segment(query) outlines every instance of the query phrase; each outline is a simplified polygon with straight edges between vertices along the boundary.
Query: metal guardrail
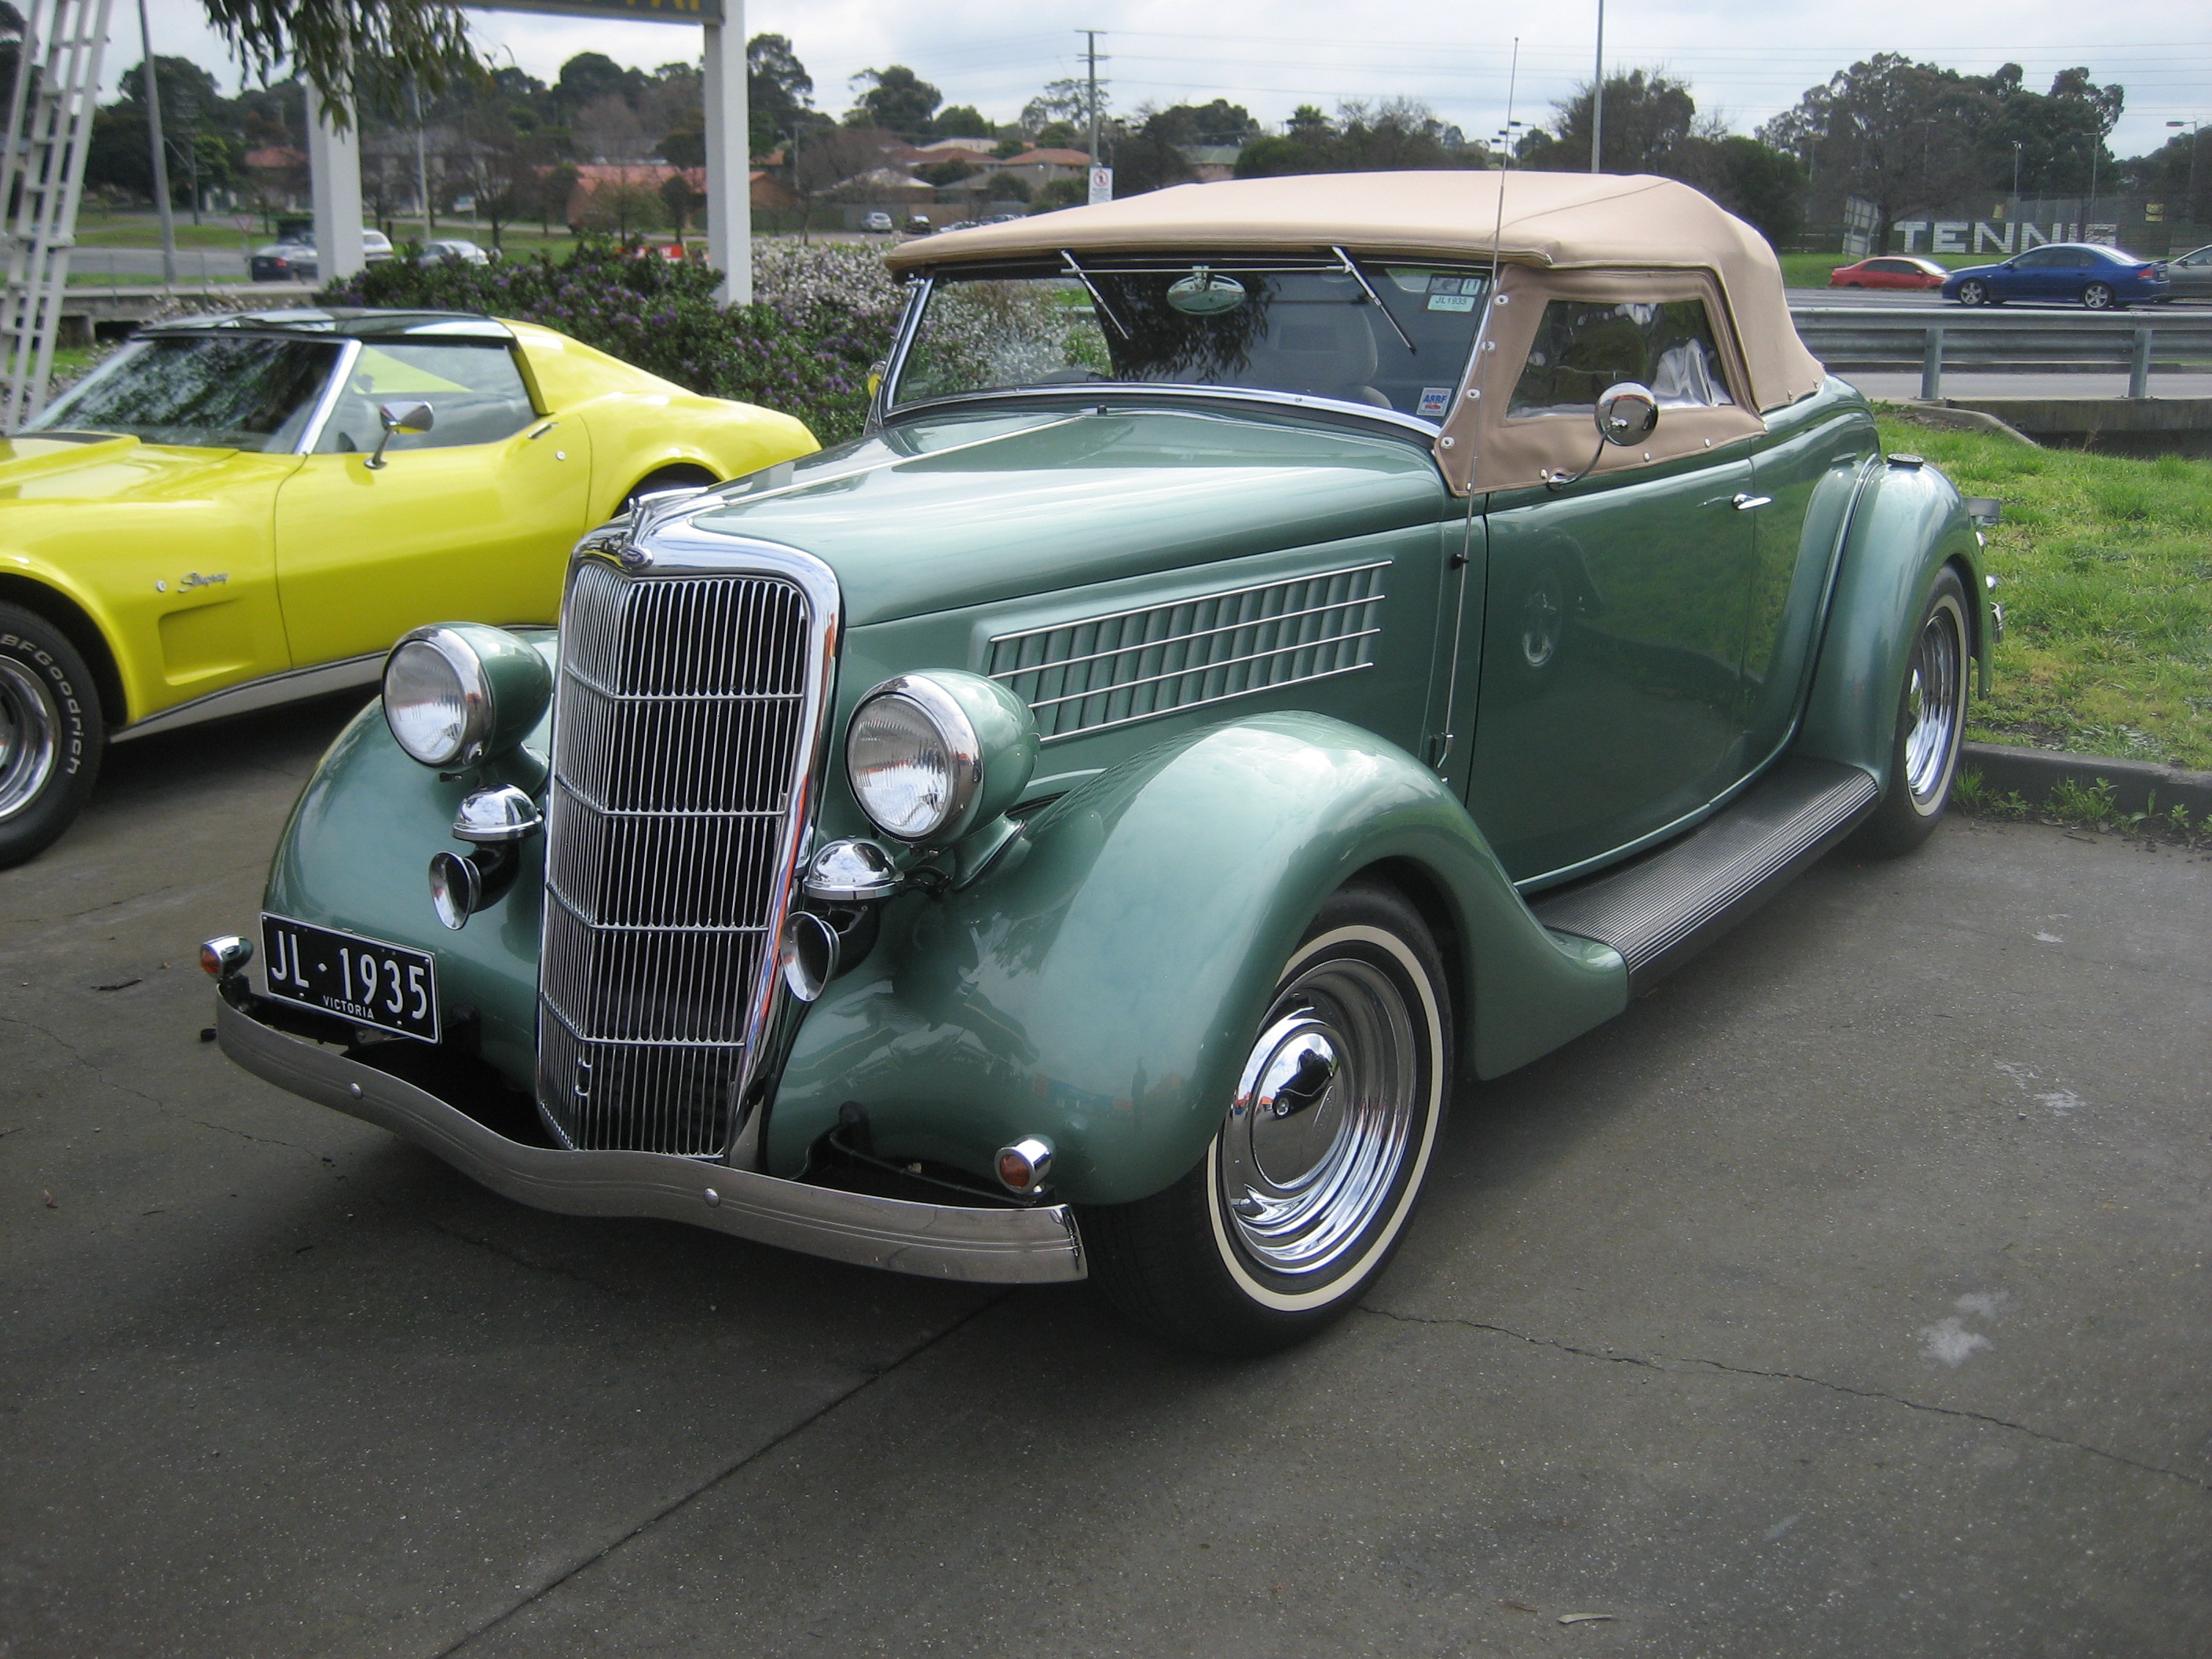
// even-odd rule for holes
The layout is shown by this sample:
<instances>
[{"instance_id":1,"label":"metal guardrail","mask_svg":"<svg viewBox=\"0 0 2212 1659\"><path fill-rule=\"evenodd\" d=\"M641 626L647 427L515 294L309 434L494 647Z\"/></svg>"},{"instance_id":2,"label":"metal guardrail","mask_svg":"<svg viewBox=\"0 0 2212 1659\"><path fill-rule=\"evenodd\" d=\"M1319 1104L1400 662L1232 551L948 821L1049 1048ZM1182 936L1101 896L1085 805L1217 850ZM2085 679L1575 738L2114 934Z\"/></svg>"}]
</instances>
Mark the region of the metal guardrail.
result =
<instances>
[{"instance_id":1,"label":"metal guardrail","mask_svg":"<svg viewBox=\"0 0 2212 1659\"><path fill-rule=\"evenodd\" d=\"M2212 367L2212 310L2180 311L2167 307L2114 313L1970 309L1960 307L1847 307L1807 305L1791 307L1797 331L1809 350L1830 368L1843 372L1921 370L1921 399L1939 399L1944 368L1990 372L2128 372L2130 398L2147 398L2151 372Z\"/></svg>"}]
</instances>

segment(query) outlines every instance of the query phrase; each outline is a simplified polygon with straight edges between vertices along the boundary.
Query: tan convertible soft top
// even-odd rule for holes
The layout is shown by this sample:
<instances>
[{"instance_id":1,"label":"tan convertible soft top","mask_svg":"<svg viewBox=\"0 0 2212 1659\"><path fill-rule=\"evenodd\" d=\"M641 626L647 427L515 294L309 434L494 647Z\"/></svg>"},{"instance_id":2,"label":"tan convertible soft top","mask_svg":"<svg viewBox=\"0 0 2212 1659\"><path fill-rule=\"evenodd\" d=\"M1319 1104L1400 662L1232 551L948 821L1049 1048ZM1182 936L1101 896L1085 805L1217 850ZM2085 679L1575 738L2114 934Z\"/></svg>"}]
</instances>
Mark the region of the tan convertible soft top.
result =
<instances>
[{"instance_id":1,"label":"tan convertible soft top","mask_svg":"<svg viewBox=\"0 0 2212 1659\"><path fill-rule=\"evenodd\" d=\"M1787 308L1778 260L1757 231L1689 185L1655 176L1480 171L1431 171L1307 175L1177 186L1115 202L907 241L885 255L894 272L1023 254L1149 249L1316 251L1338 246L1365 253L1488 260L1497 233L1500 186L1505 192L1499 250L1505 263L1554 270L1678 269L1712 272L1732 316L1759 409L1779 408L1819 386L1823 370L1799 339Z\"/></svg>"}]
</instances>

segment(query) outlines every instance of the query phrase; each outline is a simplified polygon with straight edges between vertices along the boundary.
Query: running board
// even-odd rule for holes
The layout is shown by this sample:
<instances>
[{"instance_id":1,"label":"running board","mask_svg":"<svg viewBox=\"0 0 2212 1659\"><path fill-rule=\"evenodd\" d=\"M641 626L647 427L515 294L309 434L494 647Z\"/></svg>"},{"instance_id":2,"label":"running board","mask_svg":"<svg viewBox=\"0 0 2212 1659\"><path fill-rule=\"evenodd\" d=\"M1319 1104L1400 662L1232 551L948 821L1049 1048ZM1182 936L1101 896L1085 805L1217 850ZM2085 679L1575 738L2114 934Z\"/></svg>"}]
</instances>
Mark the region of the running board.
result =
<instances>
[{"instance_id":1,"label":"running board","mask_svg":"<svg viewBox=\"0 0 2212 1659\"><path fill-rule=\"evenodd\" d=\"M1628 966L1632 994L1647 988L1763 903L1777 889L1834 845L1875 805L1881 793L1872 776L1858 768L1826 761L1786 757L1737 800L1688 836L1627 867L1536 898L1530 908L1547 928L1595 940L1617 950Z\"/></svg>"}]
</instances>

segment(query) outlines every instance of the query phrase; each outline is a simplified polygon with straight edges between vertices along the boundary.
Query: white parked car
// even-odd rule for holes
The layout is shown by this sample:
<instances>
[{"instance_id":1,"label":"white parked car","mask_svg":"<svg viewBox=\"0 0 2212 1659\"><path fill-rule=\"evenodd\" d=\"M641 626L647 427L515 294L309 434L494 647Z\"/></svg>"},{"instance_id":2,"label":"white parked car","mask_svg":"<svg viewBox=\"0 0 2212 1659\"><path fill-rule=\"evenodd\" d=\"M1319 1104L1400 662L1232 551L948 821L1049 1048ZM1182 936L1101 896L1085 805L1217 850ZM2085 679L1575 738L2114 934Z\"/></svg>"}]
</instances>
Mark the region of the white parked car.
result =
<instances>
[{"instance_id":1,"label":"white parked car","mask_svg":"<svg viewBox=\"0 0 2212 1659\"><path fill-rule=\"evenodd\" d=\"M888 234L894 230L894 222L887 211L878 210L869 212L864 217L861 227L866 232Z\"/></svg>"},{"instance_id":2,"label":"white parked car","mask_svg":"<svg viewBox=\"0 0 2212 1659\"><path fill-rule=\"evenodd\" d=\"M482 265L490 263L491 255L472 241L459 239L443 239L426 243L421 258L427 263L449 258L467 264Z\"/></svg>"}]
</instances>

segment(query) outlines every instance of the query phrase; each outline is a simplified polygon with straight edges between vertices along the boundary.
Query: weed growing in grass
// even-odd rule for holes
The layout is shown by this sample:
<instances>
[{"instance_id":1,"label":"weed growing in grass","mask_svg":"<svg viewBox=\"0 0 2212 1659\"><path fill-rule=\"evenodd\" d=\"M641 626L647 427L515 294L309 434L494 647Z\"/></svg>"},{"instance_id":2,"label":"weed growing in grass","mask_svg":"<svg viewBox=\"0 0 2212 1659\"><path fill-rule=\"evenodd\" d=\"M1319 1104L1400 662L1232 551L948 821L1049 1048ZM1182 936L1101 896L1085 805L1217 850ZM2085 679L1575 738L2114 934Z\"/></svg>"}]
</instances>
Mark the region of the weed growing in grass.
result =
<instances>
[{"instance_id":1,"label":"weed growing in grass","mask_svg":"<svg viewBox=\"0 0 2212 1659\"><path fill-rule=\"evenodd\" d=\"M1991 696L1973 707L1972 735L1999 742L2031 740L2076 753L2120 754L2193 768L2212 768L2212 566L2206 562L2206 537L2212 532L2212 461L2177 456L2145 459L2025 447L1984 434L1942 431L1884 422L1884 443L1927 454L1968 495L1995 496L2004 503L2003 522L1988 532L1987 568L1999 578L2009 628L1992 662Z\"/></svg>"}]
</instances>

